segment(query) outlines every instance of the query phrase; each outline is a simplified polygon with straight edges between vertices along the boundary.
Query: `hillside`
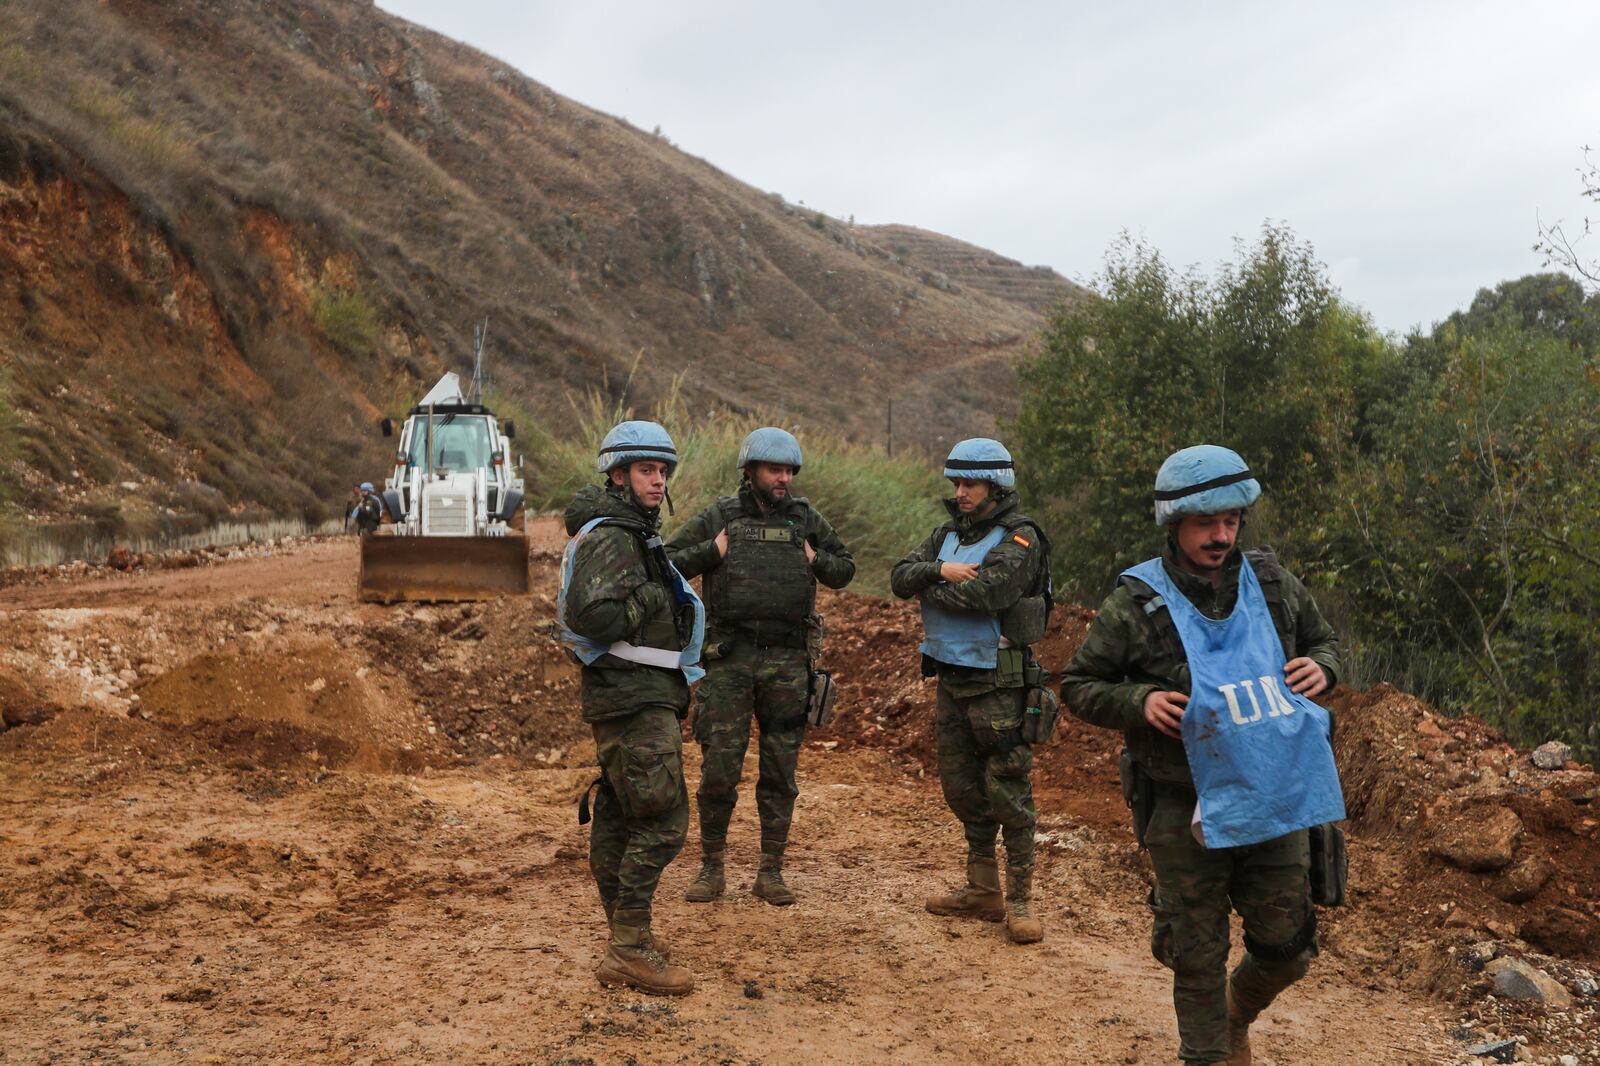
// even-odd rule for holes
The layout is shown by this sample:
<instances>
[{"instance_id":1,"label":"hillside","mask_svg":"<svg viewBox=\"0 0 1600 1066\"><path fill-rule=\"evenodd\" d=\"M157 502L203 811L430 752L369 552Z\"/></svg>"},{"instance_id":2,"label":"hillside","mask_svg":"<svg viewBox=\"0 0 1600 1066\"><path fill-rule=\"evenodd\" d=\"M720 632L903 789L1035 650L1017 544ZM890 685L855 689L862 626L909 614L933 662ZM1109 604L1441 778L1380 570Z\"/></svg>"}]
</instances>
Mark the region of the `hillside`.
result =
<instances>
[{"instance_id":1,"label":"hillside","mask_svg":"<svg viewBox=\"0 0 1600 1066\"><path fill-rule=\"evenodd\" d=\"M1056 304L1083 298L1089 291L1046 266L1028 266L994 252L951 237L906 225L853 226L856 235L890 250L905 265L934 284L946 283L1046 313Z\"/></svg>"},{"instance_id":2,"label":"hillside","mask_svg":"<svg viewBox=\"0 0 1600 1066\"><path fill-rule=\"evenodd\" d=\"M749 187L658 137L568 99L481 53L395 18L360 0L165 3L160 0L11 0L0 7L0 362L14 423L4 444L12 507L31 516L83 515L115 524L164 513L243 509L319 516L354 478L382 473L386 448L371 428L377 415L402 409L444 369L464 366L473 322L487 315L496 400L560 430L572 396L594 390L644 406L676 381L693 406L777 411L788 420L876 439L891 399L897 427L927 448L988 428L1009 409L1009 368L1041 321L1039 300L984 272L1005 259L973 248L969 267L939 271L897 255L874 235Z\"/></svg>"}]
</instances>

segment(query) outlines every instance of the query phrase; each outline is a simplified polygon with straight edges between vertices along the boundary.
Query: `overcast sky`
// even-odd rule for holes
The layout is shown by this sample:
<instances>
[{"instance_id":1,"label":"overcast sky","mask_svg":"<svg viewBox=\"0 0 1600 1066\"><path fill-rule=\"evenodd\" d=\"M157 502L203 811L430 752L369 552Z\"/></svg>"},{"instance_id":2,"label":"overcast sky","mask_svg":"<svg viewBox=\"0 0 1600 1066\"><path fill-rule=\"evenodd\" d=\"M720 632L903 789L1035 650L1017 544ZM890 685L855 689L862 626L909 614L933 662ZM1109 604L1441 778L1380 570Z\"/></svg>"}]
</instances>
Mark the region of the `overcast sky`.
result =
<instances>
[{"instance_id":1,"label":"overcast sky","mask_svg":"<svg viewBox=\"0 0 1600 1066\"><path fill-rule=\"evenodd\" d=\"M1124 228L1149 241L1175 263L1211 269L1268 219L1284 222L1315 247L1341 291L1390 331L1431 323L1470 301L1477 288L1539 269L1537 220L1583 218L1577 170L1585 143L1600 146L1600 3L1124 3L808 3L495 0L379 0L380 7L483 49L565 96L663 133L682 148L759 188L864 223L900 222L935 230L1086 281L1100 269L1106 248Z\"/></svg>"}]
</instances>

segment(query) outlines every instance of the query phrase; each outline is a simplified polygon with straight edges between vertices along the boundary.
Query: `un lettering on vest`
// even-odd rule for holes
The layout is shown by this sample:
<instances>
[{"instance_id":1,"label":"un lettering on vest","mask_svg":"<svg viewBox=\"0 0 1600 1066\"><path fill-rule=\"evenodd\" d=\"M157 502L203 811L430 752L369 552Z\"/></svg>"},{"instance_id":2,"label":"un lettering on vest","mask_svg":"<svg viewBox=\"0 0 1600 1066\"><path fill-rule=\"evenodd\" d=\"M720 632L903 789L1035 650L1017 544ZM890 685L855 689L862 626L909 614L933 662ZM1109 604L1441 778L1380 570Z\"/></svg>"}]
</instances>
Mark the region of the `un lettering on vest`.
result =
<instances>
[{"instance_id":1,"label":"un lettering on vest","mask_svg":"<svg viewBox=\"0 0 1600 1066\"><path fill-rule=\"evenodd\" d=\"M1269 674L1255 679L1246 678L1239 681L1216 686L1217 690L1225 699L1233 722L1243 727L1261 722L1264 716L1262 704L1266 704L1265 717L1274 718L1295 714L1296 708L1286 697L1279 685L1278 679ZM1246 714L1239 695L1241 691L1249 704L1249 713ZM1258 699L1257 688L1258 681L1260 694Z\"/></svg>"}]
</instances>

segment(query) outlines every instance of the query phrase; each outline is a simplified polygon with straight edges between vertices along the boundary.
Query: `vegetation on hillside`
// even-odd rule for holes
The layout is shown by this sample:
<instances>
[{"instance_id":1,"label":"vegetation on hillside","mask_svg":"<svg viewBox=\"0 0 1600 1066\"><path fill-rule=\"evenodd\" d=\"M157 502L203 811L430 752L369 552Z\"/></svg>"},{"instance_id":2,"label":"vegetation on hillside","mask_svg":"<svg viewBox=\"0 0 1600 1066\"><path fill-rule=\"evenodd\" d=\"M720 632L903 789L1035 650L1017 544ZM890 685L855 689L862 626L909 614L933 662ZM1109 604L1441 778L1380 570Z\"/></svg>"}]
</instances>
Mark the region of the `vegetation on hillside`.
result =
<instances>
[{"instance_id":1,"label":"vegetation on hillside","mask_svg":"<svg viewBox=\"0 0 1600 1066\"><path fill-rule=\"evenodd\" d=\"M1179 447L1208 441L1237 449L1260 475L1266 494L1246 527L1249 539L1272 543L1340 620L1352 647L1350 677L1359 683L1388 679L1446 707L1482 712L1524 742L1563 738L1591 757L1600 753L1600 718L1592 695L1600 684L1600 302L1565 275L1533 275L1480 292L1470 307L1425 334L1388 338L1336 294L1310 248L1284 229L1270 227L1210 277L1174 270L1152 248L1126 240L1113 249L1096 286L1104 300L1061 309L1046 332L1040 354L1022 368L1023 398L1014 429L1024 487L1056 527L1058 582L1077 597L1097 602L1121 568L1160 549L1161 534L1151 523L1150 485L1162 458Z\"/></svg>"},{"instance_id":2,"label":"vegetation on hillside","mask_svg":"<svg viewBox=\"0 0 1600 1066\"><path fill-rule=\"evenodd\" d=\"M947 517L939 501L950 493L937 464L922 457L895 459L878 447L856 443L839 434L798 430L806 463L794 483L795 494L809 499L837 530L858 563L855 590L886 593L889 568ZM572 405L571 433L558 437L540 432L526 446L530 505L536 509L560 511L579 487L601 480L595 469L595 453L604 434L619 421L633 417L658 420L670 431L682 460L669 485L675 514L665 517L666 534L721 495L733 494L739 486L738 449L745 436L758 425L784 425L782 418L719 412L699 416L692 413L676 387L654 403L634 409L625 400L609 401L597 392Z\"/></svg>"}]
</instances>

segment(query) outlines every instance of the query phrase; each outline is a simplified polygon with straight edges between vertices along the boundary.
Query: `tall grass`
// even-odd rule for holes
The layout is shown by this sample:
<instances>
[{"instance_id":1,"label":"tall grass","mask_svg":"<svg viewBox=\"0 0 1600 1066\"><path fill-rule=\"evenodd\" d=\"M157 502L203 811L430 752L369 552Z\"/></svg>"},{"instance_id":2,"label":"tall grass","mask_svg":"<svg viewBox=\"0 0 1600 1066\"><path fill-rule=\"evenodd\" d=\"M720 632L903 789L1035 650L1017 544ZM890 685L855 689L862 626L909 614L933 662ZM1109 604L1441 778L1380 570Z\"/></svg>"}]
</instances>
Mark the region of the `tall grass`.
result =
<instances>
[{"instance_id":1,"label":"tall grass","mask_svg":"<svg viewBox=\"0 0 1600 1066\"><path fill-rule=\"evenodd\" d=\"M947 516L938 501L949 492L939 468L920 455L900 459L832 433L790 427L801 440L805 463L794 483L795 494L806 497L834 527L857 561L854 590L882 594L888 591L888 570ZM668 535L720 495L735 494L741 479L736 460L743 437L761 425L784 425L783 419L764 415L692 414L676 385L655 405L644 413L595 393L573 401L569 431L558 434L542 429L526 434L528 497L533 507L543 510L562 510L578 488L601 480L595 469L596 452L605 433L620 420L648 417L665 425L679 450L680 464L669 485L676 513L664 522Z\"/></svg>"}]
</instances>

